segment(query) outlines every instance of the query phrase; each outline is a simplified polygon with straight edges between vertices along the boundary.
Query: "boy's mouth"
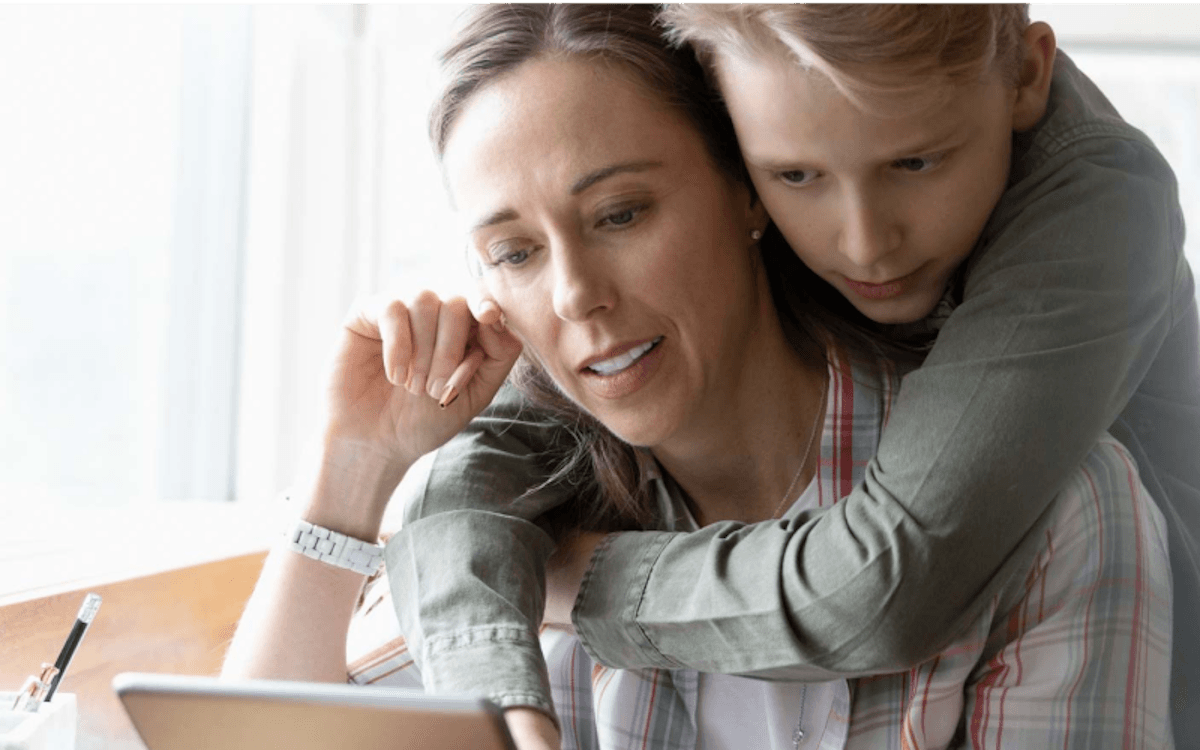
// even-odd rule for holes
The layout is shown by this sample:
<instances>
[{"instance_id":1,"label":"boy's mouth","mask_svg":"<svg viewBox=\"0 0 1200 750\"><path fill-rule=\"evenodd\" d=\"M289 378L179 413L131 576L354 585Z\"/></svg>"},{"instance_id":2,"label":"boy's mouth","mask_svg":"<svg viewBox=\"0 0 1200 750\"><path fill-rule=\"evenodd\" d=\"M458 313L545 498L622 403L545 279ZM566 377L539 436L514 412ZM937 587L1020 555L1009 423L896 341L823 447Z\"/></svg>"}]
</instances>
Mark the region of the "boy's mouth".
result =
<instances>
[{"instance_id":1,"label":"boy's mouth","mask_svg":"<svg viewBox=\"0 0 1200 750\"><path fill-rule=\"evenodd\" d=\"M911 287L917 271L901 277L880 283L864 282L845 277L845 284L854 292L865 299L878 300L887 299L902 294Z\"/></svg>"}]
</instances>

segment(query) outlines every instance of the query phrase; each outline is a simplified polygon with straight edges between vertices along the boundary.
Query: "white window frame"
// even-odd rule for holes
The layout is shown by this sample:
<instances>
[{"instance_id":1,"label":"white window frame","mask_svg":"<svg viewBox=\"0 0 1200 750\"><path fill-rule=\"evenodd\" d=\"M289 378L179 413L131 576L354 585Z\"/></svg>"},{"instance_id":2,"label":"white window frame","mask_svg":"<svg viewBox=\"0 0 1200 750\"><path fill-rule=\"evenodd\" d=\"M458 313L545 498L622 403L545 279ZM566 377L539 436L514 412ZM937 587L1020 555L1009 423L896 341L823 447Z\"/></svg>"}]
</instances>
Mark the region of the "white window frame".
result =
<instances>
[{"instance_id":1,"label":"white window frame","mask_svg":"<svg viewBox=\"0 0 1200 750\"><path fill-rule=\"evenodd\" d=\"M170 253L170 309L165 409L157 484L161 499L234 500L235 494L242 271L244 262L244 216L250 94L252 20L251 9L245 5L187 8L181 74L179 186L175 204L175 232Z\"/></svg>"}]
</instances>

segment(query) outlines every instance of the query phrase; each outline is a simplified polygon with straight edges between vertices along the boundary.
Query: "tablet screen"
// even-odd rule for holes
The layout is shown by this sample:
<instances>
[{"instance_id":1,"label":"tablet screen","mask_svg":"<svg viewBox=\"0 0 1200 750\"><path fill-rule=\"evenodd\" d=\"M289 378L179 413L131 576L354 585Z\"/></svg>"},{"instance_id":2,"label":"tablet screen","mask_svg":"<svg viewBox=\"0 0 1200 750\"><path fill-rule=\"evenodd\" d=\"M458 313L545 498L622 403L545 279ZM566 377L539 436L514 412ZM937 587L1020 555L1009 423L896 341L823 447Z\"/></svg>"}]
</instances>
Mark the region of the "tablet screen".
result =
<instances>
[{"instance_id":1,"label":"tablet screen","mask_svg":"<svg viewBox=\"0 0 1200 750\"><path fill-rule=\"evenodd\" d=\"M269 680L230 680L207 677L126 673L115 676L113 685L148 750L259 750L283 747L293 750L359 750L375 747L397 750L460 750L514 750L499 708L482 699L429 696L420 691L392 688Z\"/></svg>"}]
</instances>

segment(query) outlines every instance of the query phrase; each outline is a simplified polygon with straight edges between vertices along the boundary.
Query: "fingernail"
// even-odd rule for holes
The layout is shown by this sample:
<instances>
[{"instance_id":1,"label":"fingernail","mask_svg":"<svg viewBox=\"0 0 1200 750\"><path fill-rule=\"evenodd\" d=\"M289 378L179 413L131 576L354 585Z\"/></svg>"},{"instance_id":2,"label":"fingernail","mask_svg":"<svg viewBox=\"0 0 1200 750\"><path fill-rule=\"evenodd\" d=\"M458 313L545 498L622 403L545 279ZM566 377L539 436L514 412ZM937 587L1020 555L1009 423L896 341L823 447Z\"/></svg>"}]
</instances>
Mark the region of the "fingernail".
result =
<instances>
[{"instance_id":1,"label":"fingernail","mask_svg":"<svg viewBox=\"0 0 1200 750\"><path fill-rule=\"evenodd\" d=\"M443 394L446 384L446 378L437 378L429 384L427 392L431 398L438 398Z\"/></svg>"},{"instance_id":2,"label":"fingernail","mask_svg":"<svg viewBox=\"0 0 1200 750\"><path fill-rule=\"evenodd\" d=\"M458 397L458 392L450 385L446 385L439 401L439 405L441 408L445 408L452 404Z\"/></svg>"},{"instance_id":3,"label":"fingernail","mask_svg":"<svg viewBox=\"0 0 1200 750\"><path fill-rule=\"evenodd\" d=\"M413 375L411 392L415 394L421 394L425 389L427 374L418 372Z\"/></svg>"},{"instance_id":4,"label":"fingernail","mask_svg":"<svg viewBox=\"0 0 1200 750\"><path fill-rule=\"evenodd\" d=\"M404 388L411 392L412 390L412 386L414 374L410 366L407 372L406 378L404 382Z\"/></svg>"}]
</instances>

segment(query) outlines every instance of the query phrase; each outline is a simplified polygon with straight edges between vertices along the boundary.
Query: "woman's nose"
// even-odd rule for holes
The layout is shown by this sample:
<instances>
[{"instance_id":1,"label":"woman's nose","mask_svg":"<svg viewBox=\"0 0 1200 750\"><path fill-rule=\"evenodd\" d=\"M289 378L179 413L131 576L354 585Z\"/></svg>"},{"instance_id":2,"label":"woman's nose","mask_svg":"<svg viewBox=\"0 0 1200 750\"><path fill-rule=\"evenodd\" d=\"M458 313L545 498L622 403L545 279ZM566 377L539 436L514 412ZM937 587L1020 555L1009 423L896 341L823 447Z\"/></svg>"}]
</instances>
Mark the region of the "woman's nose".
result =
<instances>
[{"instance_id":1,"label":"woman's nose","mask_svg":"<svg viewBox=\"0 0 1200 750\"><path fill-rule=\"evenodd\" d=\"M616 297L616 286L599 248L588 248L577 242L560 242L553 253L554 281L553 304L556 315L561 319L576 322L582 322L603 311L613 308Z\"/></svg>"}]
</instances>

